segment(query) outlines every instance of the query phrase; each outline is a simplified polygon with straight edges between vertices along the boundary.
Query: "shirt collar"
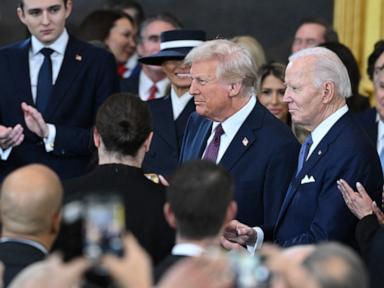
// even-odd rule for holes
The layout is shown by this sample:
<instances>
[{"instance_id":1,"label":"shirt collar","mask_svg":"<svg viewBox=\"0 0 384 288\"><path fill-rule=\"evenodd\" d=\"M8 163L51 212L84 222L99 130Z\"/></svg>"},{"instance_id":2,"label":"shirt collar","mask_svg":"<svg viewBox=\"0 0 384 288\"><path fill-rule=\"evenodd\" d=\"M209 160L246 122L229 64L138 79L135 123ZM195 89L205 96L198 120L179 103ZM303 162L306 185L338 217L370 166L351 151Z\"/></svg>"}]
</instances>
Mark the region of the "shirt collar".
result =
<instances>
[{"instance_id":1,"label":"shirt collar","mask_svg":"<svg viewBox=\"0 0 384 288\"><path fill-rule=\"evenodd\" d=\"M339 109L324 120L311 132L313 143L311 146L309 154L312 153L312 152L323 138L337 121L349 110L347 105L342 106L344 107L339 108Z\"/></svg>"},{"instance_id":2,"label":"shirt collar","mask_svg":"<svg viewBox=\"0 0 384 288\"><path fill-rule=\"evenodd\" d=\"M195 244L189 243L181 243L175 245L172 250L172 255L187 256L198 256L202 254L205 250L202 247Z\"/></svg>"},{"instance_id":3,"label":"shirt collar","mask_svg":"<svg viewBox=\"0 0 384 288\"><path fill-rule=\"evenodd\" d=\"M31 37L31 43L32 45L31 50L33 55L35 55L39 53L42 48L47 47L52 49L56 52L60 54L64 55L65 50L68 42L69 40L69 35L66 29L64 29L63 33L52 43L49 45L45 45L42 43L34 36Z\"/></svg>"},{"instance_id":4,"label":"shirt collar","mask_svg":"<svg viewBox=\"0 0 384 288\"><path fill-rule=\"evenodd\" d=\"M256 104L256 98L255 96L251 96L248 102L241 109L221 123L223 129L225 134L231 137L232 134L236 134L239 128L251 112ZM219 124L219 122L213 122L212 128L212 132Z\"/></svg>"},{"instance_id":5,"label":"shirt collar","mask_svg":"<svg viewBox=\"0 0 384 288\"><path fill-rule=\"evenodd\" d=\"M41 244L35 241L27 239L17 238L5 237L1 237L0 239L0 243L11 242L20 243L24 244L29 245L39 250L44 254L47 255L48 253L47 249Z\"/></svg>"}]
</instances>

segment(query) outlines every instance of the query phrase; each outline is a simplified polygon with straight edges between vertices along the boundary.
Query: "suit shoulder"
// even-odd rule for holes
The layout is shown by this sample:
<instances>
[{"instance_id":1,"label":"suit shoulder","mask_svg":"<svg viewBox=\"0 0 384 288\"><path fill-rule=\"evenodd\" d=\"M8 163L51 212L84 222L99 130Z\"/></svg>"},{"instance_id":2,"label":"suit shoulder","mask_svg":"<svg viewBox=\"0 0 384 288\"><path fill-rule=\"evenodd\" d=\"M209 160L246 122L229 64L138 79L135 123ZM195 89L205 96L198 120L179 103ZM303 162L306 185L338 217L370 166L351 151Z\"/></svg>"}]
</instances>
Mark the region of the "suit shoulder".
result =
<instances>
[{"instance_id":1,"label":"suit shoulder","mask_svg":"<svg viewBox=\"0 0 384 288\"><path fill-rule=\"evenodd\" d=\"M30 41L30 39L26 39L24 40L7 44L1 47L0 48L0 55L10 55L8 54L16 53L22 51L27 48L28 48Z\"/></svg>"},{"instance_id":2,"label":"suit shoulder","mask_svg":"<svg viewBox=\"0 0 384 288\"><path fill-rule=\"evenodd\" d=\"M88 55L94 55L92 56L98 59L96 63L103 59L113 59L115 62L113 54L105 49L84 41L76 38L72 36L70 36L69 42L67 48L68 49L74 49L80 52L85 53Z\"/></svg>"}]
</instances>

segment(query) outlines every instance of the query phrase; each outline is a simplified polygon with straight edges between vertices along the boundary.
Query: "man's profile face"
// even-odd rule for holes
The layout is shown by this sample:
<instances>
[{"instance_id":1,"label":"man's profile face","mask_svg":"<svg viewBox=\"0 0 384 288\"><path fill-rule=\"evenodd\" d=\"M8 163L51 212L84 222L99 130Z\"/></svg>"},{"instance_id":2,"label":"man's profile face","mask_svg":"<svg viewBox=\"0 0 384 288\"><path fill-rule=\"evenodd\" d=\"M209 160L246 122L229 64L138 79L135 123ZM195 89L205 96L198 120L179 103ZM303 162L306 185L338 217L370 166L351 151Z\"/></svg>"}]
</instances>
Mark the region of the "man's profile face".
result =
<instances>
[{"instance_id":1,"label":"man's profile face","mask_svg":"<svg viewBox=\"0 0 384 288\"><path fill-rule=\"evenodd\" d=\"M292 46L292 53L294 53L303 49L311 47L314 47L320 44L325 42L324 36L326 31L325 27L322 25L315 23L306 23L302 25L301 25L296 32L294 40Z\"/></svg>"},{"instance_id":2,"label":"man's profile face","mask_svg":"<svg viewBox=\"0 0 384 288\"><path fill-rule=\"evenodd\" d=\"M64 29L67 17L70 15L72 8L72 1L68 0L66 8L64 4L64 0L23 0L24 5L23 9L19 8L17 10L20 21L26 25L31 34L37 38L42 43L47 45L53 43L60 36Z\"/></svg>"},{"instance_id":3,"label":"man's profile face","mask_svg":"<svg viewBox=\"0 0 384 288\"><path fill-rule=\"evenodd\" d=\"M323 116L321 112L324 106L322 103L321 88L317 88L314 84L313 66L315 60L313 57L307 56L295 60L289 63L287 67L285 76L286 88L283 100L288 104L288 108L292 118L292 122L301 126L311 131L322 121L318 120Z\"/></svg>"},{"instance_id":4,"label":"man's profile face","mask_svg":"<svg viewBox=\"0 0 384 288\"><path fill-rule=\"evenodd\" d=\"M193 95L197 113L212 120L221 122L229 116L232 107L231 98L229 95L229 85L218 79L216 73L218 64L218 60L213 59L192 63L191 72L192 82L189 93Z\"/></svg>"}]
</instances>

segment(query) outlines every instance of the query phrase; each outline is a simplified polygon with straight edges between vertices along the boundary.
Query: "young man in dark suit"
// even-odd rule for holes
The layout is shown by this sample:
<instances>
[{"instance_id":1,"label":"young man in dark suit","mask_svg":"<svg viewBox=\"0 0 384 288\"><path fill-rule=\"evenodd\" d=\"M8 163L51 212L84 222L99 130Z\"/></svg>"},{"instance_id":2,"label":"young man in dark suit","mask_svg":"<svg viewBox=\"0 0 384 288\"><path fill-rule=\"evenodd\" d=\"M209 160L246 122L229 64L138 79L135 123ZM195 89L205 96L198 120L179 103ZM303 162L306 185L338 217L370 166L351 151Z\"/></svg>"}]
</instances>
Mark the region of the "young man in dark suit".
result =
<instances>
[{"instance_id":1,"label":"young man in dark suit","mask_svg":"<svg viewBox=\"0 0 384 288\"><path fill-rule=\"evenodd\" d=\"M275 222L290 180L296 166L296 162L299 145L288 127L275 117L263 106L256 99L254 88L257 81L257 68L248 51L236 44L227 40L214 40L208 41L191 51L186 58L186 62L191 64L191 73L192 83L189 91L193 95L197 113L192 114L187 125L180 155L180 163L192 159L209 159L225 167L234 178L235 182L235 199L238 205L238 211L237 218L249 225L263 225L272 226Z\"/></svg>"},{"instance_id":2,"label":"young man in dark suit","mask_svg":"<svg viewBox=\"0 0 384 288\"><path fill-rule=\"evenodd\" d=\"M0 239L0 260L4 265L4 287L7 287L12 279L22 270L27 266L33 263L43 260L49 252L58 233L60 225L61 216L60 212L61 206L63 189L60 181L57 175L49 168L39 164L33 164L18 169L5 178L1 189L0 202L2 225L2 236Z\"/></svg>"},{"instance_id":3,"label":"young man in dark suit","mask_svg":"<svg viewBox=\"0 0 384 288\"><path fill-rule=\"evenodd\" d=\"M168 222L176 231L176 244L172 250L172 254L166 258L155 268L154 275L156 284L167 270L182 258L189 257L198 256L203 253L208 249L214 247L219 247L220 243L220 237L222 233L224 225L235 217L237 209L236 203L233 200L233 194L234 186L232 178L226 170L219 166L209 161L201 160L195 160L185 164L178 168L174 174L167 190L167 201L164 207L164 213Z\"/></svg>"},{"instance_id":4,"label":"young man in dark suit","mask_svg":"<svg viewBox=\"0 0 384 288\"><path fill-rule=\"evenodd\" d=\"M112 93L120 89L116 72L116 64L112 55L102 49L77 40L68 34L65 28L66 19L72 12L72 0L21 0L17 13L22 23L26 25L32 36L25 40L0 49L0 84L2 88L0 95L0 150L2 160L0 164L0 179L15 168L31 163L44 163L56 171L61 178L68 178L81 175L85 172L93 149L91 142L91 131L98 106Z\"/></svg>"}]
</instances>

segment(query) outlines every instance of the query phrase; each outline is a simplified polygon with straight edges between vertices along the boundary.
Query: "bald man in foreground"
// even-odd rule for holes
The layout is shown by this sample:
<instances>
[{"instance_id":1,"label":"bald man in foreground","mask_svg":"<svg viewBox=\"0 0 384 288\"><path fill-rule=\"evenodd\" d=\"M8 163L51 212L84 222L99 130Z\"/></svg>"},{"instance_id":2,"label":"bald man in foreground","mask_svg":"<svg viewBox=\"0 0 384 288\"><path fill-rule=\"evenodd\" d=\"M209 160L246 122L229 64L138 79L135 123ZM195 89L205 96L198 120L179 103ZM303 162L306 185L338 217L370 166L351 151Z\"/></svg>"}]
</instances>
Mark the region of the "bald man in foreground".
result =
<instances>
[{"instance_id":1,"label":"bald man in foreground","mask_svg":"<svg viewBox=\"0 0 384 288\"><path fill-rule=\"evenodd\" d=\"M4 278L4 287L7 287L11 280L24 268L33 263L44 259L48 253L57 235L60 224L60 210L62 198L62 186L58 177L52 170L42 165L32 164L16 170L5 178L1 188L0 203L0 207L2 223L2 236L0 239L0 261L4 263L5 269Z\"/></svg>"}]
</instances>

